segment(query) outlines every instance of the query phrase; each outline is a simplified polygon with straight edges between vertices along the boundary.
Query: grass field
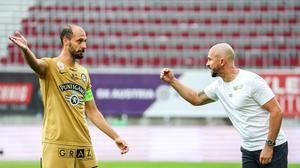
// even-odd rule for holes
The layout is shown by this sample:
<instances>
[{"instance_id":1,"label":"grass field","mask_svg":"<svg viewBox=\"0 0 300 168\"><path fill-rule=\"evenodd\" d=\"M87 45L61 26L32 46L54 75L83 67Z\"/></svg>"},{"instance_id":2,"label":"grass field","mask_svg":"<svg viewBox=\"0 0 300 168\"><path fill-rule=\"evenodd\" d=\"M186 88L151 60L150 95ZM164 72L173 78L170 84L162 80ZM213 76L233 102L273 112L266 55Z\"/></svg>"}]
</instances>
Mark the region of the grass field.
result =
<instances>
[{"instance_id":1,"label":"grass field","mask_svg":"<svg viewBox=\"0 0 300 168\"><path fill-rule=\"evenodd\" d=\"M189 162L105 162L97 164L102 168L240 168L242 164L238 163L217 163L199 162L195 163ZM34 162L22 161L24 162L18 161L0 161L0 168L40 168L39 162ZM300 164L289 164L289 168L299 168Z\"/></svg>"}]
</instances>

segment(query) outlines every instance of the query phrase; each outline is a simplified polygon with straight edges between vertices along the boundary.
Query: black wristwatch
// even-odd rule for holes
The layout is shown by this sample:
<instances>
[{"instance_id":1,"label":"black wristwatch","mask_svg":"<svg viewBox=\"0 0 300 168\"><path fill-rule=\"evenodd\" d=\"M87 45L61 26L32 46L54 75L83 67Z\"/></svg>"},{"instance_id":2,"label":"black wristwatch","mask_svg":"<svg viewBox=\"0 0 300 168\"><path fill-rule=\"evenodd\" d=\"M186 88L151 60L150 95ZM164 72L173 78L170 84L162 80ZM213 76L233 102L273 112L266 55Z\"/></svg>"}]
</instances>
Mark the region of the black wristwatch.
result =
<instances>
[{"instance_id":1,"label":"black wristwatch","mask_svg":"<svg viewBox=\"0 0 300 168\"><path fill-rule=\"evenodd\" d=\"M266 140L266 144L269 146L274 147L276 143L274 142L276 141L271 140L267 139L269 140Z\"/></svg>"}]
</instances>

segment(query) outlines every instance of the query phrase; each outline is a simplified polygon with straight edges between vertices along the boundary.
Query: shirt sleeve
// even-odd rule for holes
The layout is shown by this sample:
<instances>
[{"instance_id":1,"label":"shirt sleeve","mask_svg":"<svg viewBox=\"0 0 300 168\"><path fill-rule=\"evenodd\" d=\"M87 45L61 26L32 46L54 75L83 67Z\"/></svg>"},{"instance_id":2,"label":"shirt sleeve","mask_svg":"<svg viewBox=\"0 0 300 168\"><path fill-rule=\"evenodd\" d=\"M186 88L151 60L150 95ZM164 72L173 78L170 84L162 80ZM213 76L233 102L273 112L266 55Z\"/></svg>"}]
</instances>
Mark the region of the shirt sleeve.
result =
<instances>
[{"instance_id":1,"label":"shirt sleeve","mask_svg":"<svg viewBox=\"0 0 300 168\"><path fill-rule=\"evenodd\" d=\"M91 81L89 73L87 73L87 90L90 90L92 87Z\"/></svg>"},{"instance_id":2,"label":"shirt sleeve","mask_svg":"<svg viewBox=\"0 0 300 168\"><path fill-rule=\"evenodd\" d=\"M87 75L87 82L86 93L84 99L85 102L89 101L94 99L92 91L92 87L90 77L88 73L87 73L86 77Z\"/></svg>"},{"instance_id":3,"label":"shirt sleeve","mask_svg":"<svg viewBox=\"0 0 300 168\"><path fill-rule=\"evenodd\" d=\"M50 70L49 71L49 66L51 59L52 58L44 57L40 59L43 61L45 62L43 63L45 63L47 68L46 69L45 74L46 72L45 78L47 78L48 74Z\"/></svg>"},{"instance_id":4,"label":"shirt sleeve","mask_svg":"<svg viewBox=\"0 0 300 168\"><path fill-rule=\"evenodd\" d=\"M255 100L262 106L263 105L267 102L274 97L275 97L275 95L269 86L263 78L259 76L258 76L254 78L251 83L251 87L253 87L251 92L254 99Z\"/></svg>"},{"instance_id":5,"label":"shirt sleeve","mask_svg":"<svg viewBox=\"0 0 300 168\"><path fill-rule=\"evenodd\" d=\"M218 97L216 93L217 89L216 91L217 88L218 80L215 81L209 85L204 89L205 94L211 99L215 101L219 100L218 99Z\"/></svg>"}]
</instances>

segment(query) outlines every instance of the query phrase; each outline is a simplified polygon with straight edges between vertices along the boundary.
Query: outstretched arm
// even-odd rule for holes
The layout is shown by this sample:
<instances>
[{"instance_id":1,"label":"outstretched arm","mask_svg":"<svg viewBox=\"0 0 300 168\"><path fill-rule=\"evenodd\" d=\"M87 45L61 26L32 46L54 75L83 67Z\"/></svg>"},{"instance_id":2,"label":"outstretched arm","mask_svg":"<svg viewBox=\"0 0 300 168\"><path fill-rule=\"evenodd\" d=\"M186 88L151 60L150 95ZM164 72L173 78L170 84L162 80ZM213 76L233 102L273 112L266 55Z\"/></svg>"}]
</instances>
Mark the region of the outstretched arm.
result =
<instances>
[{"instance_id":1,"label":"outstretched arm","mask_svg":"<svg viewBox=\"0 0 300 168\"><path fill-rule=\"evenodd\" d=\"M193 105L202 105L210 103L214 101L209 98L204 92L204 91L197 92L194 90L184 85L179 81L176 78L173 73L171 69L165 68L161 71L160 77L161 79L172 86L180 95L182 97L187 101Z\"/></svg>"},{"instance_id":2,"label":"outstretched arm","mask_svg":"<svg viewBox=\"0 0 300 168\"><path fill-rule=\"evenodd\" d=\"M112 139L115 141L116 145L120 148L121 152L121 154L124 154L128 152L129 150L129 148L127 144L110 126L106 121L102 114L98 109L96 105L94 100L90 100L85 103L86 112L88 117L96 126L98 128Z\"/></svg>"},{"instance_id":3,"label":"outstretched arm","mask_svg":"<svg viewBox=\"0 0 300 168\"><path fill-rule=\"evenodd\" d=\"M37 59L33 52L29 49L27 42L27 41L24 37L20 32L16 31L14 35L9 36L9 39L22 50L22 52L26 61L29 65L34 71L35 73L39 75L39 77L43 78L45 75L47 65L43 60L39 59Z\"/></svg>"}]
</instances>

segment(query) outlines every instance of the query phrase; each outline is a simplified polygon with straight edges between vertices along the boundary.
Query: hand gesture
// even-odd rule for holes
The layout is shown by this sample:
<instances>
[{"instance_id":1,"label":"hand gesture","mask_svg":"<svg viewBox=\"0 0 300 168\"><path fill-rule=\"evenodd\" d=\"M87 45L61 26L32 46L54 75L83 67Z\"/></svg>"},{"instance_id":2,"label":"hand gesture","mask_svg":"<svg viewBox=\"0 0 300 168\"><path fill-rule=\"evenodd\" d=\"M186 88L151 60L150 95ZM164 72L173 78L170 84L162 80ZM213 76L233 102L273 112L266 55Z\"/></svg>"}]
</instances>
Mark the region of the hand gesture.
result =
<instances>
[{"instance_id":1,"label":"hand gesture","mask_svg":"<svg viewBox=\"0 0 300 168\"><path fill-rule=\"evenodd\" d=\"M121 154L124 154L128 152L129 151L129 147L127 143L125 142L126 141L120 138L116 138L115 141L116 145L118 146L121 151Z\"/></svg>"},{"instance_id":2,"label":"hand gesture","mask_svg":"<svg viewBox=\"0 0 300 168\"><path fill-rule=\"evenodd\" d=\"M167 83L171 83L175 78L174 74L172 70L168 68L164 68L161 72L160 75L160 79L166 82Z\"/></svg>"},{"instance_id":3,"label":"hand gesture","mask_svg":"<svg viewBox=\"0 0 300 168\"><path fill-rule=\"evenodd\" d=\"M266 145L265 145L262 151L261 151L259 160L262 165L265 165L271 163L273 154L273 147Z\"/></svg>"},{"instance_id":4,"label":"hand gesture","mask_svg":"<svg viewBox=\"0 0 300 168\"><path fill-rule=\"evenodd\" d=\"M22 34L20 32L16 31L14 35L9 36L9 39L20 48L23 50L29 49L28 48L27 40L22 36Z\"/></svg>"}]
</instances>

